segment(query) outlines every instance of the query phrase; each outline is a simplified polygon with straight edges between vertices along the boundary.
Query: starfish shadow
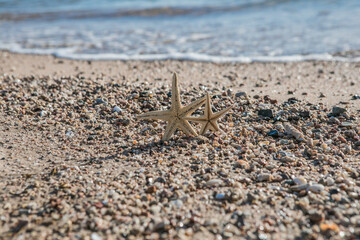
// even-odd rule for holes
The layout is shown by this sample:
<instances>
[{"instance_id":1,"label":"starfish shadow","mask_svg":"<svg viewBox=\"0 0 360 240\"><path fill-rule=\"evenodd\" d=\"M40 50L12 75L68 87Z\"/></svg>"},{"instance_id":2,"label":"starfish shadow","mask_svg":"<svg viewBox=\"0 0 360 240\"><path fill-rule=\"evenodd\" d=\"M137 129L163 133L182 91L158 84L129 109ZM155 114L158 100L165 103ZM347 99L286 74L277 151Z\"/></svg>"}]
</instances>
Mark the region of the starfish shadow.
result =
<instances>
[{"instance_id":1,"label":"starfish shadow","mask_svg":"<svg viewBox=\"0 0 360 240\"><path fill-rule=\"evenodd\" d=\"M157 153L163 152L167 149L175 146L178 148L187 148L187 144L177 142L178 138L174 138L176 139L166 141L162 140L150 142L146 144L139 145L133 146L129 146L125 145L120 147L116 153L109 155L105 157L93 157L82 159L83 165L89 165L94 163L98 163L102 161L115 160L121 156L132 157L137 155L146 154L146 152L150 156ZM197 141L195 137L188 136L184 136L179 138L184 138L188 140L187 143L194 141Z\"/></svg>"}]
</instances>

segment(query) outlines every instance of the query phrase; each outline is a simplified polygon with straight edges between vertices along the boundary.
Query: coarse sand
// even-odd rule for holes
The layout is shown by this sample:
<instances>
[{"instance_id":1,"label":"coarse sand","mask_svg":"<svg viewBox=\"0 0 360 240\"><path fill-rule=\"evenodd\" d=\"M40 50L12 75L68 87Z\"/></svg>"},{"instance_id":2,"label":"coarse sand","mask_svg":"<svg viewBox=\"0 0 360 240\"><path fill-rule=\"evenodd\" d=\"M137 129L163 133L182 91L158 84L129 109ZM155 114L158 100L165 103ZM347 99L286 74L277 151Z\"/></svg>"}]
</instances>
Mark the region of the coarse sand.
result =
<instances>
[{"instance_id":1,"label":"coarse sand","mask_svg":"<svg viewBox=\"0 0 360 240\"><path fill-rule=\"evenodd\" d=\"M273 239L360 239L360 79L360 63L332 62L245 63L216 63L181 61L85 61L62 59L51 56L16 54L1 50L0 55L0 239ZM210 93L214 113L233 104L233 109L218 121L223 132L211 132L202 137L189 137L178 130L169 141L160 141L167 122L136 119L136 115L149 111L165 109L170 106L172 72L178 72L182 101L185 105ZM204 109L203 105L194 115L201 115ZM201 126L191 123L198 131Z\"/></svg>"}]
</instances>

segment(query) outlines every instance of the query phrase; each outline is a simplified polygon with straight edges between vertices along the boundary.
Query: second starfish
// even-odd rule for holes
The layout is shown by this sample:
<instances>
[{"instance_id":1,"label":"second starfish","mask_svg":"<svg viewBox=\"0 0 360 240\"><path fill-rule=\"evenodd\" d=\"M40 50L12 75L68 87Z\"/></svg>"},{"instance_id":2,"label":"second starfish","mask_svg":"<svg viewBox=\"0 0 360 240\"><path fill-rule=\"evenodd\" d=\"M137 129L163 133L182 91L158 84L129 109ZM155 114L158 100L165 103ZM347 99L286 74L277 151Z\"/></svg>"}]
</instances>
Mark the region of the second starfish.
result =
<instances>
[{"instance_id":1,"label":"second starfish","mask_svg":"<svg viewBox=\"0 0 360 240\"><path fill-rule=\"evenodd\" d=\"M213 112L211 108L211 105L209 93L207 93L206 98L205 108L204 115L199 117L187 117L184 119L199 123L202 125L200 132L200 135L204 135L208 129L215 131L221 131L218 125L217 120L221 117L232 108L232 106L228 107L225 109L221 111L214 113Z\"/></svg>"}]
</instances>

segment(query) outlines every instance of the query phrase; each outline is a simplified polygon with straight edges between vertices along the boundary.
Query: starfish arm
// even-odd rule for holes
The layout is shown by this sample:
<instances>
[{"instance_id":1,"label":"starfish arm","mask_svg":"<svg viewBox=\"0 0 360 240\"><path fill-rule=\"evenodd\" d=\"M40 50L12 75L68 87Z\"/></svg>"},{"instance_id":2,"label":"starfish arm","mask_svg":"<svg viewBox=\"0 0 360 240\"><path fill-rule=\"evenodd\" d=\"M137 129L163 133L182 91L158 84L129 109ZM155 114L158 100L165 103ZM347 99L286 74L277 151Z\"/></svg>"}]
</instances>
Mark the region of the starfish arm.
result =
<instances>
[{"instance_id":1,"label":"starfish arm","mask_svg":"<svg viewBox=\"0 0 360 240\"><path fill-rule=\"evenodd\" d=\"M181 108L180 94L178 84L178 78L176 73L174 71L173 75L172 86L171 105L171 109L175 110L179 110L177 109Z\"/></svg>"},{"instance_id":2,"label":"starfish arm","mask_svg":"<svg viewBox=\"0 0 360 240\"><path fill-rule=\"evenodd\" d=\"M181 120L179 127L180 128L183 130L186 135L191 136L197 136L197 134L193 128L189 123L189 122L185 120Z\"/></svg>"},{"instance_id":3,"label":"starfish arm","mask_svg":"<svg viewBox=\"0 0 360 240\"><path fill-rule=\"evenodd\" d=\"M163 120L167 120L167 121L171 119L172 118L171 114L172 112L168 110L164 111L153 111L149 112L139 115L136 116L136 118L141 119L146 119Z\"/></svg>"},{"instance_id":4,"label":"starfish arm","mask_svg":"<svg viewBox=\"0 0 360 240\"><path fill-rule=\"evenodd\" d=\"M216 120L211 120L209 124L211 129L214 131L221 131L221 129L220 129L218 124Z\"/></svg>"},{"instance_id":5,"label":"starfish arm","mask_svg":"<svg viewBox=\"0 0 360 240\"><path fill-rule=\"evenodd\" d=\"M207 121L205 122L203 122L202 125L201 129L199 134L202 135L204 135L207 131L209 128L210 123Z\"/></svg>"},{"instance_id":6,"label":"starfish arm","mask_svg":"<svg viewBox=\"0 0 360 240\"><path fill-rule=\"evenodd\" d=\"M204 101L206 100L204 96L203 98L197 100L191 103L185 107L182 108L179 114L179 116L183 118L184 117L190 116L193 112L197 110L202 104L203 106Z\"/></svg>"},{"instance_id":7,"label":"starfish arm","mask_svg":"<svg viewBox=\"0 0 360 240\"><path fill-rule=\"evenodd\" d=\"M206 101L205 105L206 103L205 107L204 116L208 118L209 119L213 112L212 113L211 105L210 96L208 92L207 91L206 97Z\"/></svg>"},{"instance_id":8,"label":"starfish arm","mask_svg":"<svg viewBox=\"0 0 360 240\"><path fill-rule=\"evenodd\" d=\"M173 120L171 121L169 121L168 125L166 127L165 132L163 136L162 140L169 140L172 135L175 131L177 127L177 121Z\"/></svg>"},{"instance_id":9,"label":"starfish arm","mask_svg":"<svg viewBox=\"0 0 360 240\"><path fill-rule=\"evenodd\" d=\"M199 117L185 117L182 119L189 121L195 122L198 123L203 123L204 121L206 122L208 121L207 118L203 117L205 116L201 116Z\"/></svg>"},{"instance_id":10,"label":"starfish arm","mask_svg":"<svg viewBox=\"0 0 360 240\"><path fill-rule=\"evenodd\" d=\"M233 106L230 106L225 109L221 111L215 113L211 116L211 120L215 120L219 118L230 110Z\"/></svg>"}]
</instances>

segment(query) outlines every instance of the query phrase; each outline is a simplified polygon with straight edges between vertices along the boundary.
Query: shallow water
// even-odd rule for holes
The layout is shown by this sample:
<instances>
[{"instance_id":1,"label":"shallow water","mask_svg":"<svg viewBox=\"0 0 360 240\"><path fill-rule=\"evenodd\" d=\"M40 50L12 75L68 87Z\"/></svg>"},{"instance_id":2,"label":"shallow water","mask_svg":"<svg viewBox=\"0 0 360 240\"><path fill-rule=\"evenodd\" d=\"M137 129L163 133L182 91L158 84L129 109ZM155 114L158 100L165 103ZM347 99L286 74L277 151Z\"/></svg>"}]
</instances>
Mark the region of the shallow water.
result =
<instances>
[{"instance_id":1,"label":"shallow water","mask_svg":"<svg viewBox=\"0 0 360 240\"><path fill-rule=\"evenodd\" d=\"M249 0L239 1L223 0L177 1L155 0L151 1L139 0L134 1L94 0L87 1L83 0L48 1L40 0L0 0L0 48L24 53L48 53L63 57L86 59L183 59L207 61L287 61L309 59L352 61L360 61L360 19L360 1L352 0L343 1L331 0L316 1L304 0Z\"/></svg>"}]
</instances>

